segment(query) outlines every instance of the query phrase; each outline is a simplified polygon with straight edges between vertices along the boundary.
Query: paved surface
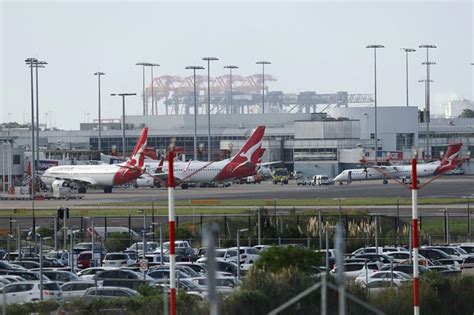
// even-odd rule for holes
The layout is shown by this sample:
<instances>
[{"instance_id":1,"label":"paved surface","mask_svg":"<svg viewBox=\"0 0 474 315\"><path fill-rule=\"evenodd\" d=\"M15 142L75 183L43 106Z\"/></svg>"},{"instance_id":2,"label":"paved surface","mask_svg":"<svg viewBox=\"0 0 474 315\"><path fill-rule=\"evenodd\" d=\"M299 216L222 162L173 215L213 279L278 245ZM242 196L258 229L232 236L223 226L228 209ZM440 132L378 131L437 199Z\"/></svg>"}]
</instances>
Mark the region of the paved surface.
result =
<instances>
[{"instance_id":1,"label":"paved surface","mask_svg":"<svg viewBox=\"0 0 474 315\"><path fill-rule=\"evenodd\" d=\"M411 191L406 187L394 182L384 185L379 181L355 182L349 185L338 185L323 187L311 187L297 186L294 181L287 185L275 185L271 183L235 185L225 188L191 188L187 190L176 188L176 200L211 199L227 200L234 199L297 199L320 198L383 197L393 197L395 202L395 197L411 198ZM89 191L81 200L67 200L68 206L95 206L106 203L137 202L167 201L167 190L163 188L159 189L144 188L138 189L131 188L129 189L114 189L113 194L105 194L100 191ZM419 197L441 198L446 197L457 197L474 194L474 177L468 176L439 178L419 191ZM0 201L0 209L31 208L31 201L21 200ZM64 200L44 200L35 202L35 208L55 208L65 204Z\"/></svg>"},{"instance_id":2,"label":"paved surface","mask_svg":"<svg viewBox=\"0 0 474 315\"><path fill-rule=\"evenodd\" d=\"M188 190L176 189L176 199L181 200L204 199L218 199L222 200L239 199L251 199L270 200L274 198L286 199L373 197L394 197L394 204L386 206L343 206L342 211L355 208L374 213L396 215L398 209L401 217L407 219L411 216L411 206L401 206L397 209L395 199L398 195L406 200L411 198L410 190L396 183L383 184L378 182L358 182L342 186L338 185L326 187L298 187L294 182L284 186L268 183L244 185L236 185L225 188L193 188ZM167 189L151 189L147 188L137 189L115 189L112 194L104 194L99 191L89 191L82 200L68 200L67 205L72 208L77 207L83 209L96 209L100 205L105 208L104 203L138 202L163 201L167 201ZM457 197L474 194L474 177L463 176L438 179L418 192L420 197ZM452 205L419 205L419 211L421 216L438 217L444 216L444 209L448 208L451 218L467 218L467 204L454 204ZM31 210L32 201L0 201L0 210L11 212L14 208ZM295 206L296 212L316 215L318 211L332 211L337 210L338 206L333 207L327 206ZM65 204L63 200L35 201L35 209L54 209ZM122 206L118 205L113 208L123 209L125 213L131 213L135 215L132 221L132 226L140 226L143 218L134 210L129 210L136 207ZM127 226L128 222L125 217L108 217L108 225L113 226ZM51 225L52 217L37 217L37 225ZM293 207L284 206L276 206L277 214L288 214ZM81 221L78 216L67 221L75 227L81 226ZM0 228L8 228L8 217L0 218ZM31 224L30 220L22 218L21 222L22 228L29 228ZM182 222L195 219L191 216L180 216ZM156 215L156 220L165 222L168 217ZM256 207L242 207L245 216L248 211ZM97 224L104 224L104 218L97 218ZM217 206L225 214L225 206Z\"/></svg>"}]
</instances>

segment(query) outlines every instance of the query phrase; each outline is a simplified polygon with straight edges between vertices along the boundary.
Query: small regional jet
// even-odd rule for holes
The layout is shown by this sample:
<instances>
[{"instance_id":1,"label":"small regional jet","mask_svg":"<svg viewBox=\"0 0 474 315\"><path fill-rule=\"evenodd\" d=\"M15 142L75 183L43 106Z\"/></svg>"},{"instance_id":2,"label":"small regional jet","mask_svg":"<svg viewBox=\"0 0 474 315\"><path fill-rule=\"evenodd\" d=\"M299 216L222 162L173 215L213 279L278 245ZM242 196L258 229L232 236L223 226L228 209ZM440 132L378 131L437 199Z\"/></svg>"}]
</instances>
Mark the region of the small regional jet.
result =
<instances>
[{"instance_id":1,"label":"small regional jet","mask_svg":"<svg viewBox=\"0 0 474 315\"><path fill-rule=\"evenodd\" d=\"M353 181L378 180L382 179L384 184L387 184L389 178L394 178L407 179L411 178L411 165L401 165L399 166L394 165L390 166L372 166L364 168L352 169L346 169L334 178L335 182L350 184ZM417 177L424 177L441 175L456 168L459 163L459 154L463 143L448 144L448 150L441 160L425 163L417 164Z\"/></svg>"}]
</instances>

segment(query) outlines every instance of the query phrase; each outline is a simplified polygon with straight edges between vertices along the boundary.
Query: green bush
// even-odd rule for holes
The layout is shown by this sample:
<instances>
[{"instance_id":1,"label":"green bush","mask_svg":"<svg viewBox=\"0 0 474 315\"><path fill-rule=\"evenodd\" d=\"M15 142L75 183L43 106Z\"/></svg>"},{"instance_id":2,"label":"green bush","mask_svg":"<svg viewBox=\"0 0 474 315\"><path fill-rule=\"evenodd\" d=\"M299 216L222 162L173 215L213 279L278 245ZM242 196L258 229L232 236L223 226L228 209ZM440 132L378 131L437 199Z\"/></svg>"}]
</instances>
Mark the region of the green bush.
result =
<instances>
[{"instance_id":1,"label":"green bush","mask_svg":"<svg viewBox=\"0 0 474 315\"><path fill-rule=\"evenodd\" d=\"M437 273L431 273L424 276L420 279L420 308L422 313L427 314L439 315L450 314L472 314L474 311L474 299L471 298L474 296L474 276L445 277ZM382 310L387 314L407 314L412 312L413 308L413 292L412 283L407 283L398 290L387 290L375 295L369 296L369 303Z\"/></svg>"},{"instance_id":2,"label":"green bush","mask_svg":"<svg viewBox=\"0 0 474 315\"><path fill-rule=\"evenodd\" d=\"M131 245L132 241L131 237L128 236L123 233L117 232L113 232L108 236L106 242L105 241L105 246L109 252L113 252L122 251L126 249L127 247Z\"/></svg>"},{"instance_id":3,"label":"green bush","mask_svg":"<svg viewBox=\"0 0 474 315\"><path fill-rule=\"evenodd\" d=\"M256 261L253 267L254 268L271 272L278 272L289 268L296 269L302 272L308 272L314 270L314 267L319 266L323 263L322 258L322 254L305 248L295 247L271 247L261 253L260 259Z\"/></svg>"}]
</instances>

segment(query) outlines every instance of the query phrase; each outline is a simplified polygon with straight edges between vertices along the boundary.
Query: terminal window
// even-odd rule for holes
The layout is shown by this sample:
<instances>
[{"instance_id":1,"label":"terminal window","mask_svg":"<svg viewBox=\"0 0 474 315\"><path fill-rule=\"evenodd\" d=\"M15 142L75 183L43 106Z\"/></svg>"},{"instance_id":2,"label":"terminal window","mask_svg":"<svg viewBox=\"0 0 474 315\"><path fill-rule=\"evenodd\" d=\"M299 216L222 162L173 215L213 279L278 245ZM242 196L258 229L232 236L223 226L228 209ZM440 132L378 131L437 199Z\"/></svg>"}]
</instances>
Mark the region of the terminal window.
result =
<instances>
[{"instance_id":1,"label":"terminal window","mask_svg":"<svg viewBox=\"0 0 474 315\"><path fill-rule=\"evenodd\" d=\"M414 145L414 140L415 136L414 133L398 133L396 136L396 150L410 150Z\"/></svg>"}]
</instances>

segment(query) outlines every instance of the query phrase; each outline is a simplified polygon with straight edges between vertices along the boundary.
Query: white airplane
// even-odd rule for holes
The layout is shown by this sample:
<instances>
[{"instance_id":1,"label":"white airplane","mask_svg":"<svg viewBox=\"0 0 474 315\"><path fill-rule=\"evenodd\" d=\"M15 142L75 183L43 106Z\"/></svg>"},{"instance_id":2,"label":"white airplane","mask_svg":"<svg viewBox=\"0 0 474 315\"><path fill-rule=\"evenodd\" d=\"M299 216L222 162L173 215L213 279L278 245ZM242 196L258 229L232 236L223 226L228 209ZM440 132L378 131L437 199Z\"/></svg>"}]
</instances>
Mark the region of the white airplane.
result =
<instances>
[{"instance_id":1,"label":"white airplane","mask_svg":"<svg viewBox=\"0 0 474 315\"><path fill-rule=\"evenodd\" d=\"M219 161L195 161L191 160L186 162L176 161L174 164L175 185L180 185L184 189L188 189L188 182L199 183L219 182L232 180L239 178L255 175L265 149L261 148L265 129L265 126L258 126L238 153L234 157ZM162 185L166 185L168 176L168 163L165 161L145 163L145 169L155 171L151 173L144 174L137 179L137 186L145 185L150 186L154 182L157 187L155 178L160 181Z\"/></svg>"},{"instance_id":2,"label":"white airplane","mask_svg":"<svg viewBox=\"0 0 474 315\"><path fill-rule=\"evenodd\" d=\"M117 164L89 165L71 165L55 166L48 169L41 176L41 180L47 185L63 187L67 186L77 188L79 193L86 193L88 186L104 187L104 193L111 193L113 185L122 185L135 179L143 173L144 157L144 151L147 144L147 140L148 128L144 128L141 133L133 151L129 159L123 163Z\"/></svg>"},{"instance_id":3,"label":"white airplane","mask_svg":"<svg viewBox=\"0 0 474 315\"><path fill-rule=\"evenodd\" d=\"M350 169L345 170L335 177L334 181L341 184L345 182L349 184L353 181L376 180L382 179L384 184L387 184L389 178L395 178L406 179L411 178L411 165L403 165L399 166L372 166L364 168ZM417 164L417 177L436 176L452 170L458 166L459 160L459 154L463 143L448 144L448 150L441 160L428 163Z\"/></svg>"}]
</instances>

